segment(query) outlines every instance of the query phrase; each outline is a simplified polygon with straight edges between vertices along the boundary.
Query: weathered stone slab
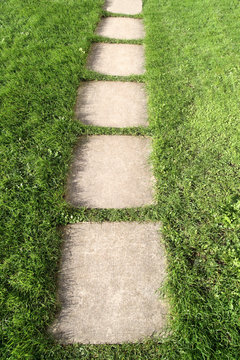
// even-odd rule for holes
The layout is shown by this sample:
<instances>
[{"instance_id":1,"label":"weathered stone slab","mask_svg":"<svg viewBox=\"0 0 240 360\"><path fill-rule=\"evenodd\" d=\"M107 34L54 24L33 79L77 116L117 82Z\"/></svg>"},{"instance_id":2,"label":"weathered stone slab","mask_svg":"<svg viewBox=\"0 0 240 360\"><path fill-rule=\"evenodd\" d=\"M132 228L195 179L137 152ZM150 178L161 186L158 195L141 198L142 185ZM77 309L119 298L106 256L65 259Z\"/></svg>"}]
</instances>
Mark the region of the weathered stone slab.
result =
<instances>
[{"instance_id":1,"label":"weathered stone slab","mask_svg":"<svg viewBox=\"0 0 240 360\"><path fill-rule=\"evenodd\" d=\"M153 335L160 335L166 324L167 306L166 302L159 299L158 290L166 276L166 259L163 245L160 243L159 224L149 223L82 223L67 226L65 230L65 240L59 278L59 293L62 309L51 330L57 339L63 344L80 343L89 343L93 344L108 343L136 342Z\"/></svg>"},{"instance_id":2,"label":"weathered stone slab","mask_svg":"<svg viewBox=\"0 0 240 360\"><path fill-rule=\"evenodd\" d=\"M100 23L97 30L97 34L106 37L110 38L130 40L133 39L143 39L145 35L144 30L144 28L142 20L138 19L127 18L121 17L107 17L109 18L104 18Z\"/></svg>"},{"instance_id":3,"label":"weathered stone slab","mask_svg":"<svg viewBox=\"0 0 240 360\"><path fill-rule=\"evenodd\" d=\"M120 13L124 14L133 15L140 13L142 10L142 0L108 0L106 1L105 10L106 10L113 13Z\"/></svg>"},{"instance_id":4,"label":"weathered stone slab","mask_svg":"<svg viewBox=\"0 0 240 360\"><path fill-rule=\"evenodd\" d=\"M148 126L147 115L147 104L144 84L139 83L127 82L95 81L93 81L84 83L79 87L75 112L75 116L85 124L90 125L122 128L120 127Z\"/></svg>"},{"instance_id":5,"label":"weathered stone slab","mask_svg":"<svg viewBox=\"0 0 240 360\"><path fill-rule=\"evenodd\" d=\"M84 206L90 208L124 208L139 207L145 205L149 205L153 203L153 177L148 160L151 149L151 142L150 138L129 136L115 136L97 136L83 137L76 148L68 180L66 198L73 206Z\"/></svg>"},{"instance_id":6,"label":"weathered stone slab","mask_svg":"<svg viewBox=\"0 0 240 360\"><path fill-rule=\"evenodd\" d=\"M126 76L131 75L140 75L144 73L144 49L142 45L120 44L96 43L92 47L88 58L87 65L89 69L103 74L110 75Z\"/></svg>"}]
</instances>

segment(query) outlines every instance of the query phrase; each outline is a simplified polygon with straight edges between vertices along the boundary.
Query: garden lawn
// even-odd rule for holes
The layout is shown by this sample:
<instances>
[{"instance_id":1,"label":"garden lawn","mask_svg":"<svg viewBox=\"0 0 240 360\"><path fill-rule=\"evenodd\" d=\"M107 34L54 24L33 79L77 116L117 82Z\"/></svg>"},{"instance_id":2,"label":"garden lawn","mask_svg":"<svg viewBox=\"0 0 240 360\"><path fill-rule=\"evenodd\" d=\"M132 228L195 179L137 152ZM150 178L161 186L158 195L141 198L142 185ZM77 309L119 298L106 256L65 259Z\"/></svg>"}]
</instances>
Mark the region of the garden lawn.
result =
<instances>
[{"instance_id":1,"label":"garden lawn","mask_svg":"<svg viewBox=\"0 0 240 360\"><path fill-rule=\"evenodd\" d=\"M147 86L150 97L149 102L150 117L156 138L154 144L154 160L158 191L159 210L164 226L165 239L169 257L169 278L168 289L172 306L172 335L163 353L166 359L240 359L240 191L240 47L239 36L240 2L235 0L146 0L145 5L145 22L147 33Z\"/></svg>"},{"instance_id":2,"label":"garden lawn","mask_svg":"<svg viewBox=\"0 0 240 360\"><path fill-rule=\"evenodd\" d=\"M86 57L92 40L99 41L94 32L101 15L107 15L102 10L103 0L2 0L0 4L0 68L1 168L0 178L1 196L0 289L1 313L1 359L63 360L92 359L200 359L238 359L240 355L240 244L239 240L240 216L240 130L239 119L240 79L240 32L239 27L240 5L238 0L145 0L143 13L147 35L145 41L147 73L144 77L130 77L129 80L145 80L149 98L150 129L119 129L87 127L72 119L78 84L87 79L114 79L85 70ZM170 334L165 339L149 340L141 344L88 346L79 345L61 346L46 332L59 310L56 292L58 263L61 251L60 225L89 220L94 221L159 220L163 222L169 266L168 282L165 289L171 305ZM116 210L73 209L65 203L63 195L72 148L81 134L118 134L149 135L154 137L153 165L157 183L157 205L138 209Z\"/></svg>"}]
</instances>

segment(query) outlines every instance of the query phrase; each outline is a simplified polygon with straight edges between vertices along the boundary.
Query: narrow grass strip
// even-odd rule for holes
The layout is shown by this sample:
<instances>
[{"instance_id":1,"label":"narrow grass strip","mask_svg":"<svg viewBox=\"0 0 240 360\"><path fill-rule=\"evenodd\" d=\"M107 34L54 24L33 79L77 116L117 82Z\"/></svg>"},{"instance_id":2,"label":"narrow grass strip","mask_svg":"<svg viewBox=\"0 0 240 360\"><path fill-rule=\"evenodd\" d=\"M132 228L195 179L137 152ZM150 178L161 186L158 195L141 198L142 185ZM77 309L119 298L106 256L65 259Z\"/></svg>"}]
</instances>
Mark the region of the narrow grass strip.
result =
<instances>
[{"instance_id":1,"label":"narrow grass strip","mask_svg":"<svg viewBox=\"0 0 240 360\"><path fill-rule=\"evenodd\" d=\"M84 76L82 80L87 81L91 81L95 80L100 81L117 81L138 82L144 82L145 80L145 75L131 75L127 76L109 75L102 74L91 70L87 70L84 72Z\"/></svg>"},{"instance_id":2,"label":"narrow grass strip","mask_svg":"<svg viewBox=\"0 0 240 360\"><path fill-rule=\"evenodd\" d=\"M132 40L128 40L120 39L110 38L98 35L94 35L96 36L93 36L92 41L96 43L103 43L120 44L126 44L141 45L143 44L143 40L139 39Z\"/></svg>"},{"instance_id":3,"label":"narrow grass strip","mask_svg":"<svg viewBox=\"0 0 240 360\"><path fill-rule=\"evenodd\" d=\"M110 12L105 10L103 10L102 17L121 17L137 19L142 19L143 17L143 16L140 12L140 14L133 15L129 14L115 13Z\"/></svg>"}]
</instances>

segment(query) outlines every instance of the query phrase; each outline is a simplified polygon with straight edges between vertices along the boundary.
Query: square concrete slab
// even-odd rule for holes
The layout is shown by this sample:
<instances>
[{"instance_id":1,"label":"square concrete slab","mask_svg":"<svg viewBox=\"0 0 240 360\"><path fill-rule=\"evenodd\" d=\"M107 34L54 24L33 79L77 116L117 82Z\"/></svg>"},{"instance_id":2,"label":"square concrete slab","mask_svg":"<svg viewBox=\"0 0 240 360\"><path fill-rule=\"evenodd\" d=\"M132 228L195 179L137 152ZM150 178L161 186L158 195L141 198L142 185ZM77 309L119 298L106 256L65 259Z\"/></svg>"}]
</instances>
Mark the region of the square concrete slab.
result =
<instances>
[{"instance_id":1,"label":"square concrete slab","mask_svg":"<svg viewBox=\"0 0 240 360\"><path fill-rule=\"evenodd\" d=\"M166 276L166 260L164 248L160 241L159 224L153 223L81 223L67 226L65 230L65 239L59 277L59 297L62 307L61 312L50 330L60 342L66 344L77 343L90 344L136 342L153 335L160 335L166 325L167 309L167 303L159 298L158 290Z\"/></svg>"},{"instance_id":2,"label":"square concrete slab","mask_svg":"<svg viewBox=\"0 0 240 360\"><path fill-rule=\"evenodd\" d=\"M79 87L75 111L75 116L85 124L90 125L110 127L115 127L119 128L123 127L148 126L147 115L147 102L144 84L139 83L127 82L95 81L91 82L84 83Z\"/></svg>"},{"instance_id":3,"label":"square concrete slab","mask_svg":"<svg viewBox=\"0 0 240 360\"><path fill-rule=\"evenodd\" d=\"M142 20L138 19L127 18L119 17L107 17L109 18L104 18L100 23L97 30L97 34L102 36L105 37L119 39L131 40L132 39L143 39L145 35L144 30L144 28Z\"/></svg>"},{"instance_id":4,"label":"square concrete slab","mask_svg":"<svg viewBox=\"0 0 240 360\"><path fill-rule=\"evenodd\" d=\"M131 15L139 14L142 10L142 0L107 0L105 4L105 10L106 10L113 13L119 13Z\"/></svg>"},{"instance_id":5,"label":"square concrete slab","mask_svg":"<svg viewBox=\"0 0 240 360\"><path fill-rule=\"evenodd\" d=\"M66 195L66 200L70 202L73 206L84 206L90 208L124 208L139 207L145 205L149 205L153 203L153 185L154 179L148 161L151 149L151 142L150 138L129 136L104 136L98 136L82 137L75 151L68 179Z\"/></svg>"},{"instance_id":6,"label":"square concrete slab","mask_svg":"<svg viewBox=\"0 0 240 360\"><path fill-rule=\"evenodd\" d=\"M140 75L144 73L144 49L142 45L120 44L96 43L93 44L88 58L87 65L88 69L104 74L109 75L127 76L130 75Z\"/></svg>"}]
</instances>

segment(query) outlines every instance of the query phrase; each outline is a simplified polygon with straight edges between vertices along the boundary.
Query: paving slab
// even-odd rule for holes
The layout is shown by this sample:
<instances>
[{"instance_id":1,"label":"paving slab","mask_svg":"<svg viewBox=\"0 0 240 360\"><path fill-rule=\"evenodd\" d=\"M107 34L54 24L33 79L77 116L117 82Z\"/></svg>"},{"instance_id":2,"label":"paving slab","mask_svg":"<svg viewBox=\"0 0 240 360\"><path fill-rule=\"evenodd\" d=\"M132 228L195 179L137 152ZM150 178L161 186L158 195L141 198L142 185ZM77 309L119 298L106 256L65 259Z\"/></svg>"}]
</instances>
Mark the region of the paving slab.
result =
<instances>
[{"instance_id":1,"label":"paving slab","mask_svg":"<svg viewBox=\"0 0 240 360\"><path fill-rule=\"evenodd\" d=\"M104 74L109 75L127 76L130 75L139 75L143 74L145 70L144 65L144 47L141 45L123 44L93 43L88 59L87 64L88 69Z\"/></svg>"},{"instance_id":2,"label":"paving slab","mask_svg":"<svg viewBox=\"0 0 240 360\"><path fill-rule=\"evenodd\" d=\"M164 247L160 240L159 223L83 223L66 226L65 231L65 239L59 277L59 298L62 306L61 311L52 327L51 331L60 343L66 344L77 343L90 344L134 342L141 341L145 338L154 335L160 335L166 325L167 309L167 303L160 299L158 290L166 277L166 260Z\"/></svg>"},{"instance_id":3,"label":"paving slab","mask_svg":"<svg viewBox=\"0 0 240 360\"><path fill-rule=\"evenodd\" d=\"M145 35L144 28L142 20L138 19L127 18L121 17L110 17L102 19L97 29L97 34L105 37L126 40L143 39Z\"/></svg>"},{"instance_id":4,"label":"paving slab","mask_svg":"<svg viewBox=\"0 0 240 360\"><path fill-rule=\"evenodd\" d=\"M75 110L75 117L85 124L90 125L108 127L116 127L118 128L125 127L148 126L147 103L147 98L144 84L140 83L129 82L95 81L82 83L78 90L77 100Z\"/></svg>"},{"instance_id":5,"label":"paving slab","mask_svg":"<svg viewBox=\"0 0 240 360\"><path fill-rule=\"evenodd\" d=\"M142 0L107 0L105 4L105 10L106 10L113 13L119 13L131 15L139 14L142 10Z\"/></svg>"},{"instance_id":6,"label":"paving slab","mask_svg":"<svg viewBox=\"0 0 240 360\"><path fill-rule=\"evenodd\" d=\"M90 208L129 208L153 204L153 188L154 180L149 162L149 157L151 149L151 139L144 137L108 135L82 137L76 147L68 178L66 194L66 200L74 206L84 206Z\"/></svg>"}]
</instances>

